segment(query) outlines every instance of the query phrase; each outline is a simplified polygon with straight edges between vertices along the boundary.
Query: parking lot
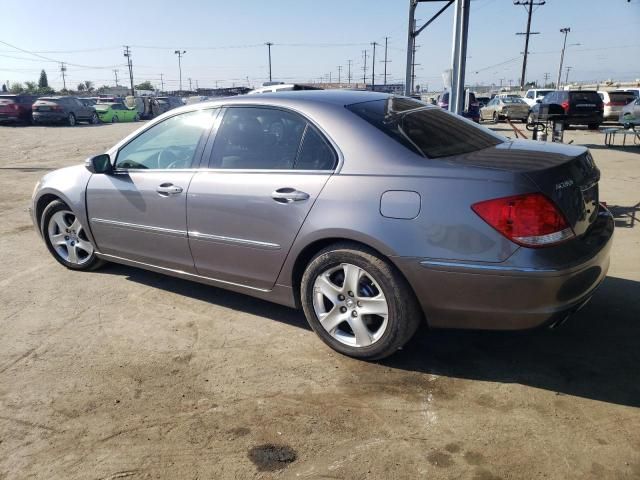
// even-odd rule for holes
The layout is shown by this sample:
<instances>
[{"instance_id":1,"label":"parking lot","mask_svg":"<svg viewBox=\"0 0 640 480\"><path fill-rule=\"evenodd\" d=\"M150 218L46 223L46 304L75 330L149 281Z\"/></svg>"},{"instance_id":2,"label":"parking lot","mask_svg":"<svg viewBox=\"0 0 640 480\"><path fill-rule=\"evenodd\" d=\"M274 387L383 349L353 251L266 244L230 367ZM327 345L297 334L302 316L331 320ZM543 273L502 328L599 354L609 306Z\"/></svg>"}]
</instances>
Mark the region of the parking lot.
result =
<instances>
[{"instance_id":1,"label":"parking lot","mask_svg":"<svg viewBox=\"0 0 640 480\"><path fill-rule=\"evenodd\" d=\"M115 264L89 274L65 270L51 257L35 231L26 210L36 180L51 169L79 163L90 154L99 153L136 128L140 123L66 127L0 127L0 287L0 479L45 478L117 479L310 478L356 479L373 478L569 479L640 478L640 147L604 148L601 133L578 130L565 131L565 140L589 146L602 173L600 196L615 213L617 228L609 276L586 308L559 329L519 333L504 333L421 330L408 347L381 363L366 363L341 356L324 345L308 327L302 313L241 295ZM509 135L504 123L496 127Z\"/></svg>"}]
</instances>

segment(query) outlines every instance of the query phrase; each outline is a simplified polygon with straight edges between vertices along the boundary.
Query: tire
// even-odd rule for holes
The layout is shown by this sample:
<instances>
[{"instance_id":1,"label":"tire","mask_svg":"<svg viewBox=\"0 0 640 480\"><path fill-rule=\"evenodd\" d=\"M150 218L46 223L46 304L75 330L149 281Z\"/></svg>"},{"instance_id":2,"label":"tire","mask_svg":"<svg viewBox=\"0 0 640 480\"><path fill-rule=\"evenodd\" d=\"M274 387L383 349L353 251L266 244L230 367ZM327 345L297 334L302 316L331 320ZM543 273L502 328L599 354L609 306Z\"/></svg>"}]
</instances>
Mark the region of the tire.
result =
<instances>
[{"instance_id":1,"label":"tire","mask_svg":"<svg viewBox=\"0 0 640 480\"><path fill-rule=\"evenodd\" d=\"M494 112L493 115L492 119L494 124L500 123L499 122L499 116L497 112Z\"/></svg>"},{"instance_id":2,"label":"tire","mask_svg":"<svg viewBox=\"0 0 640 480\"><path fill-rule=\"evenodd\" d=\"M76 118L74 114L72 113L70 113L67 118L67 122L69 126L75 126L76 124Z\"/></svg>"},{"instance_id":3,"label":"tire","mask_svg":"<svg viewBox=\"0 0 640 480\"><path fill-rule=\"evenodd\" d=\"M598 129L600 125L599 123L591 123L593 124L588 124L588 129L591 130L598 130Z\"/></svg>"},{"instance_id":4,"label":"tire","mask_svg":"<svg viewBox=\"0 0 640 480\"><path fill-rule=\"evenodd\" d=\"M48 205L44 210L40 220L40 227L45 244L52 255L59 263L72 270L88 271L97 269L105 263L95 255L95 249L89 240L84 229L71 209L63 201L55 200Z\"/></svg>"},{"instance_id":5,"label":"tire","mask_svg":"<svg viewBox=\"0 0 640 480\"><path fill-rule=\"evenodd\" d=\"M97 114L95 113L91 116L90 120L90 124L95 125L96 125L100 122Z\"/></svg>"},{"instance_id":6,"label":"tire","mask_svg":"<svg viewBox=\"0 0 640 480\"><path fill-rule=\"evenodd\" d=\"M339 353L359 359L376 360L389 356L405 345L415 333L423 317L421 309L409 284L393 265L373 251L356 244L345 242L331 245L315 255L306 268L301 281L301 301L306 318L311 327L324 342ZM381 315L363 313L367 309L376 312L386 312ZM348 281L347 277L358 278L358 282ZM358 291L352 292L355 284ZM327 328L323 326L322 317Z\"/></svg>"},{"instance_id":7,"label":"tire","mask_svg":"<svg viewBox=\"0 0 640 480\"><path fill-rule=\"evenodd\" d=\"M119 119L118 119L117 115L114 115L112 118L111 122L114 123L118 123Z\"/></svg>"}]
</instances>

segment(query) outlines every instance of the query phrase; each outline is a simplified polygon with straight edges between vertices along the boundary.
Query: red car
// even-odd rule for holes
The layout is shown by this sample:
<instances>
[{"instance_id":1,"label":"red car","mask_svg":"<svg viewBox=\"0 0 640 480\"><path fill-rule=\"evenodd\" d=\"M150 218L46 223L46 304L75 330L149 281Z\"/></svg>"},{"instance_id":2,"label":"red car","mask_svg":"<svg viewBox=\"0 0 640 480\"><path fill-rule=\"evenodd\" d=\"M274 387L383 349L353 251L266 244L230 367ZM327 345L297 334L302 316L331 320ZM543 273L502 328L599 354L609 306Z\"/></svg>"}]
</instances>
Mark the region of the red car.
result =
<instances>
[{"instance_id":1,"label":"red car","mask_svg":"<svg viewBox=\"0 0 640 480\"><path fill-rule=\"evenodd\" d=\"M32 104L38 97L34 95L22 94L2 94L0 97L0 122L20 122L28 124L32 123Z\"/></svg>"}]
</instances>

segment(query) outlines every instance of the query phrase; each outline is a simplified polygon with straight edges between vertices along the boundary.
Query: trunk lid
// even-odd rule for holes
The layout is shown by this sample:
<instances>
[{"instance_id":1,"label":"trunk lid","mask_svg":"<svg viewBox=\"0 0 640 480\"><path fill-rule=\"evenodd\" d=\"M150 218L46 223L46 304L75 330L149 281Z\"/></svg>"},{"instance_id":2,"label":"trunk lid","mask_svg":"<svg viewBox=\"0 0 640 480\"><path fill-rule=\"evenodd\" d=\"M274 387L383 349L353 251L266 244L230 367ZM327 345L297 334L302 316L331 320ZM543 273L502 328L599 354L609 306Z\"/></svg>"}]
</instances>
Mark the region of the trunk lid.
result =
<instances>
[{"instance_id":1,"label":"trunk lid","mask_svg":"<svg viewBox=\"0 0 640 480\"><path fill-rule=\"evenodd\" d=\"M554 201L566 218L576 235L582 235L596 219L599 203L598 182L600 178L600 171L596 166L589 151L584 147L520 140L514 140L447 160L472 166L503 170L526 176L538 187L539 191Z\"/></svg>"}]
</instances>

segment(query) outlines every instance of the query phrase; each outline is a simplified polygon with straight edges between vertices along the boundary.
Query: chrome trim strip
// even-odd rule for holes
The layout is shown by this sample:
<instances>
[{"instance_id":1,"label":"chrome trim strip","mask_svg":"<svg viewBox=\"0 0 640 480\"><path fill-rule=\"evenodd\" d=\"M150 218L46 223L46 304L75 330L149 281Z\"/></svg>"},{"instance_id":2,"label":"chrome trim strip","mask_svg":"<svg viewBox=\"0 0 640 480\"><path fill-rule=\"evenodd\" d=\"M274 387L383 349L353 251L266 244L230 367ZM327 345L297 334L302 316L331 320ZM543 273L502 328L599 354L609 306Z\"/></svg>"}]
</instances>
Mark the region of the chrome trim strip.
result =
<instances>
[{"instance_id":1,"label":"chrome trim strip","mask_svg":"<svg viewBox=\"0 0 640 480\"><path fill-rule=\"evenodd\" d=\"M104 219L98 218L91 218L91 222L94 223L105 224L123 228L127 228L135 230L145 231L149 231L155 233L168 234L183 237L187 237L187 232L183 230L172 229L160 227L137 224L130 223Z\"/></svg>"},{"instance_id":2,"label":"chrome trim strip","mask_svg":"<svg viewBox=\"0 0 640 480\"><path fill-rule=\"evenodd\" d=\"M202 233L195 231L189 231L188 236L196 239L220 243L226 243L271 250L278 250L282 247L278 244L253 240L236 238Z\"/></svg>"},{"instance_id":3,"label":"chrome trim strip","mask_svg":"<svg viewBox=\"0 0 640 480\"><path fill-rule=\"evenodd\" d=\"M542 269L527 267L517 267L497 265L479 264L464 263L440 261L429 260L425 260L420 262L421 265L426 268L433 267L442 267L464 269L471 269L489 271L509 272L526 273L549 273L556 272L559 270L551 269Z\"/></svg>"},{"instance_id":4,"label":"chrome trim strip","mask_svg":"<svg viewBox=\"0 0 640 480\"><path fill-rule=\"evenodd\" d=\"M237 283L199 275L190 273L185 271L158 266L151 264L113 255L96 252L96 255L101 258L114 261L118 264L118 261L124 262L130 264L140 265L141 268L154 269L172 273L179 276L187 278L197 278L225 285L233 286L261 292L270 292L270 289L264 289L241 284Z\"/></svg>"}]
</instances>

